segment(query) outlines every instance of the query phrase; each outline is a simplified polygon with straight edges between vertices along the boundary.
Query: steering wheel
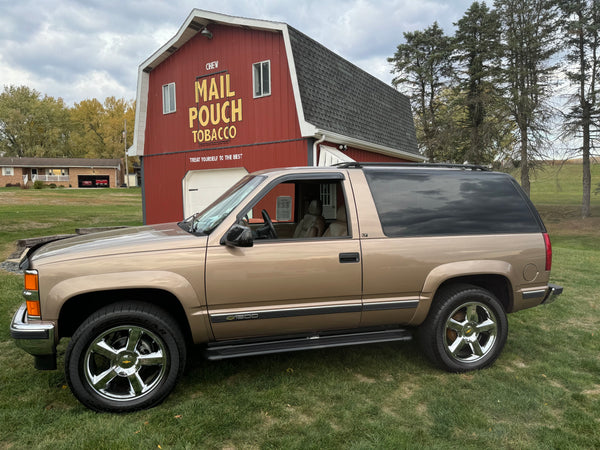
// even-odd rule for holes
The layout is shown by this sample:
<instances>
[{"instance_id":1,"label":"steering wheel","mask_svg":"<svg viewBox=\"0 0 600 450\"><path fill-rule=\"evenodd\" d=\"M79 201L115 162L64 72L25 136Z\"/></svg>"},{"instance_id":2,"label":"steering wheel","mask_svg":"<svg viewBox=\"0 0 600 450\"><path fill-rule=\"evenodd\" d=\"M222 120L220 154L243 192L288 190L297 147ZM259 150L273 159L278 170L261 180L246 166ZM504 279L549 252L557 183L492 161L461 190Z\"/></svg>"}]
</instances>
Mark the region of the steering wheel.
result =
<instances>
[{"instance_id":1,"label":"steering wheel","mask_svg":"<svg viewBox=\"0 0 600 450\"><path fill-rule=\"evenodd\" d=\"M261 213L265 223L268 229L268 238L274 239L278 239L277 233L274 226L272 221L268 213L265 209L262 209Z\"/></svg>"}]
</instances>

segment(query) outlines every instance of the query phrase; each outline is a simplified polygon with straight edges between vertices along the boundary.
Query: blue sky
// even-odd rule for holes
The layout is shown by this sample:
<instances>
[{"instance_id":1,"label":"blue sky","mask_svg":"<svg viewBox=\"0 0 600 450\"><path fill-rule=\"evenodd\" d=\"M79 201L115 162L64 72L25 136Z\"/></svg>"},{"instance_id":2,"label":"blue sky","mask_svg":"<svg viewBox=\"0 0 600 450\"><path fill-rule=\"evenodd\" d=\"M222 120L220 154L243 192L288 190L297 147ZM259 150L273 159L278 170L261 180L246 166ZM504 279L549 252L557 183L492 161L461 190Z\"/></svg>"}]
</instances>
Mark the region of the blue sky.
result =
<instances>
[{"instance_id":1,"label":"blue sky","mask_svg":"<svg viewBox=\"0 0 600 450\"><path fill-rule=\"evenodd\" d=\"M472 2L463 0L446 1L434 0L306 0L258 0L254 1L212 0L193 1L181 0L87 0L0 0L0 85L26 85L50 96L62 97L69 105L89 98L103 99L110 96L134 99L139 65L173 36L193 8L202 9L237 16L286 22L388 84L392 78L386 58L393 55L397 45L403 41L403 32L423 29L437 21L447 34L454 34L453 23L459 20Z\"/></svg>"}]
</instances>

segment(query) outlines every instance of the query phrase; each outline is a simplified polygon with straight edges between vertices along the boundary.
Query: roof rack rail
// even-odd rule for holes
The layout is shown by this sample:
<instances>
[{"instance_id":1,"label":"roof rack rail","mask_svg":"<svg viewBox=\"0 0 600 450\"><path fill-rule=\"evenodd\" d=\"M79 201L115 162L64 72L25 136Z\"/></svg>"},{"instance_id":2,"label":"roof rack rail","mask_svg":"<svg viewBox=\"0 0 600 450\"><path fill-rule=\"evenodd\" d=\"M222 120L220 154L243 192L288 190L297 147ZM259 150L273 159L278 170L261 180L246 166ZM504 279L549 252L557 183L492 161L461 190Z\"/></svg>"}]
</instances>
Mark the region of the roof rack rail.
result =
<instances>
[{"instance_id":1,"label":"roof rack rail","mask_svg":"<svg viewBox=\"0 0 600 450\"><path fill-rule=\"evenodd\" d=\"M352 162L345 162L334 164L335 167L342 168L348 168L379 167L420 167L443 168L449 168L478 171L491 171L489 167L478 165L459 164L439 163L424 163L380 162L360 162L354 161Z\"/></svg>"}]
</instances>

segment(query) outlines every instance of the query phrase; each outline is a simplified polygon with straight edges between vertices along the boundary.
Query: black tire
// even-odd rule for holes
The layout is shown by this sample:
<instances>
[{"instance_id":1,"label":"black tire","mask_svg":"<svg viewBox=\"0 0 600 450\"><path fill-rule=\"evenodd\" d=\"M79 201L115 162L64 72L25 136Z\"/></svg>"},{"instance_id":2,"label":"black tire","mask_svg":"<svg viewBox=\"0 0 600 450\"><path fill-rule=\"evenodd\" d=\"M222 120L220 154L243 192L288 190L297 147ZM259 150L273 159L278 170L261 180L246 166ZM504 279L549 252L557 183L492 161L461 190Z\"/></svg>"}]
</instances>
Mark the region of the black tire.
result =
<instances>
[{"instance_id":1,"label":"black tire","mask_svg":"<svg viewBox=\"0 0 600 450\"><path fill-rule=\"evenodd\" d=\"M426 319L420 327L418 332L419 340L424 352L431 361L439 367L450 372L463 372L482 369L489 366L497 359L505 344L508 332L508 324L505 311L502 305L494 295L486 290L472 285L461 284L452 286L441 291L436 296Z\"/></svg>"},{"instance_id":2,"label":"black tire","mask_svg":"<svg viewBox=\"0 0 600 450\"><path fill-rule=\"evenodd\" d=\"M86 319L73 334L65 355L65 374L71 390L80 402L92 410L112 412L130 412L155 406L164 400L172 391L184 369L186 358L186 343L178 324L167 312L151 304L133 301L113 304L99 310Z\"/></svg>"}]
</instances>

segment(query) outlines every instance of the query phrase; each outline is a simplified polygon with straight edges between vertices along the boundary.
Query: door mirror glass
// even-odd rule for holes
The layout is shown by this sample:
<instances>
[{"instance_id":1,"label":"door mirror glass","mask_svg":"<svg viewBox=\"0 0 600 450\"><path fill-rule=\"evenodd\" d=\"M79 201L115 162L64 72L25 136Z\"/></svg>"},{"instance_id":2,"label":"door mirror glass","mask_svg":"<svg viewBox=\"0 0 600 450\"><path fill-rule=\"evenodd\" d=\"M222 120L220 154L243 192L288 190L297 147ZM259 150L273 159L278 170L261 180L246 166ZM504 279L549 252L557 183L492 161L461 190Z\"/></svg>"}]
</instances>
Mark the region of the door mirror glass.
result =
<instances>
[{"instance_id":1,"label":"door mirror glass","mask_svg":"<svg viewBox=\"0 0 600 450\"><path fill-rule=\"evenodd\" d=\"M231 247L253 247L253 239L252 232L249 227L242 225L238 224L234 224L228 231L221 242L221 243Z\"/></svg>"}]
</instances>

